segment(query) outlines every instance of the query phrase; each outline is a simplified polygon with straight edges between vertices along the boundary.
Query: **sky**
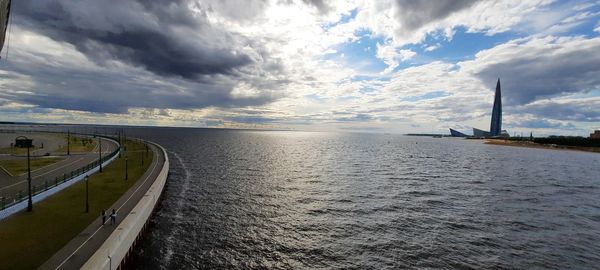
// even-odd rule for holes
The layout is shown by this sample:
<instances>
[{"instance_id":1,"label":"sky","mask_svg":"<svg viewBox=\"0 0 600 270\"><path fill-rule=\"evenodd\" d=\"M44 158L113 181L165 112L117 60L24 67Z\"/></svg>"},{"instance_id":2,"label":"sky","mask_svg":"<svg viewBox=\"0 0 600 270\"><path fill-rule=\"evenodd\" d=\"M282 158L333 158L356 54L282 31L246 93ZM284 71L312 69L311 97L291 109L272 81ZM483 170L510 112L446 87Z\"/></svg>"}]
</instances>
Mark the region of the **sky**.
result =
<instances>
[{"instance_id":1,"label":"sky","mask_svg":"<svg viewBox=\"0 0 600 270\"><path fill-rule=\"evenodd\" d=\"M491 1L457 0L425 1L397 0L393 1L257 0L104 0L12 0L10 27L0 63L0 121L245 128L406 133L411 132L448 133L448 127L470 134L472 127L488 130L497 78L501 79L503 100L503 126L510 134L559 135L586 135L600 127L600 1L505 0Z\"/></svg>"}]
</instances>

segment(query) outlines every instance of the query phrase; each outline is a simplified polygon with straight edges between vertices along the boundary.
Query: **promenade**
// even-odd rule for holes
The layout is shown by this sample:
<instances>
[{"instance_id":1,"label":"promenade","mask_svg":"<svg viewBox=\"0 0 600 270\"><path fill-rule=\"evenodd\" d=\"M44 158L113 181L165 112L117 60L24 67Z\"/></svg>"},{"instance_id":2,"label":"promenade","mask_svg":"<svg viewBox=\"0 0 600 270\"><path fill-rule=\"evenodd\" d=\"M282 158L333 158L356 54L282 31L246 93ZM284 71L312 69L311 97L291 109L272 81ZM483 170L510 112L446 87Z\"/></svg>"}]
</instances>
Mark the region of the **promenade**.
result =
<instances>
[{"instance_id":1,"label":"promenade","mask_svg":"<svg viewBox=\"0 0 600 270\"><path fill-rule=\"evenodd\" d=\"M65 246L56 253L39 268L42 269L80 269L87 261L102 245L113 232L118 229L124 219L131 214L132 210L149 189L161 172L165 161L163 150L152 144L149 144L153 154L153 160L148 169L136 183L107 210L115 209L117 213L117 224L113 225L110 224L110 218L103 226L100 214L96 219ZM121 262L113 262L117 265Z\"/></svg>"}]
</instances>

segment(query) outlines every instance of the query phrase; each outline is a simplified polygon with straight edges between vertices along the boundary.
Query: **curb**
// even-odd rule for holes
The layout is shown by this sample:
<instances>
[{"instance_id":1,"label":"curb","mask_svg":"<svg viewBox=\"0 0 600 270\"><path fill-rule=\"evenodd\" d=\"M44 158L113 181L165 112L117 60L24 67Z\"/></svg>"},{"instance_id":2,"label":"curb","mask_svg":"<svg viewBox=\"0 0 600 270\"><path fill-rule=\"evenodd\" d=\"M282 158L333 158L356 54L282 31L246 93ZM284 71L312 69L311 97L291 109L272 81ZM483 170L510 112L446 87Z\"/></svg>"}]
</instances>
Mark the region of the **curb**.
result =
<instances>
[{"instance_id":1,"label":"curb","mask_svg":"<svg viewBox=\"0 0 600 270\"><path fill-rule=\"evenodd\" d=\"M160 145L156 143L148 141L143 141L152 144L158 147L163 153L165 159L161 170L154 182L134 207L131 212L127 214L125 218L100 247L88 260L81 269L116 269L124 263L134 245L146 226L159 200L167 180L170 165L168 156L166 150Z\"/></svg>"},{"instance_id":2,"label":"curb","mask_svg":"<svg viewBox=\"0 0 600 270\"><path fill-rule=\"evenodd\" d=\"M72 185L85 179L85 176L92 174L99 171L100 166L96 166L86 172L74 177L67 180L63 183L53 187L47 190L32 196L32 203L34 204L45 199L46 198ZM29 200L25 199L0 211L0 221L10 216L27 208L28 201ZM107 160L102 163L103 168L109 164L118 157L119 149L114 156ZM103 138L114 142L118 145L120 144L115 140L104 137Z\"/></svg>"}]
</instances>

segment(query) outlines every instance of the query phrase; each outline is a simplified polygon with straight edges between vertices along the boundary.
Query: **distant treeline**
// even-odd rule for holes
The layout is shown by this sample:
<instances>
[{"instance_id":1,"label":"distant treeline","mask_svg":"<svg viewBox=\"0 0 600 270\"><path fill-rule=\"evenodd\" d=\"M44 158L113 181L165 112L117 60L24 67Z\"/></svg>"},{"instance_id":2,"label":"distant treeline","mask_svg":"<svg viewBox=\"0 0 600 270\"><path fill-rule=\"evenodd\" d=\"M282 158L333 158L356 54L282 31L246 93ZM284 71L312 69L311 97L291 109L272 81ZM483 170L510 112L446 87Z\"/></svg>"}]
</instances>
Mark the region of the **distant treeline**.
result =
<instances>
[{"instance_id":1,"label":"distant treeline","mask_svg":"<svg viewBox=\"0 0 600 270\"><path fill-rule=\"evenodd\" d=\"M552 144L568 146L594 147L600 147L600 139L593 139L582 137L548 137L546 138L534 138L534 143L545 144Z\"/></svg>"}]
</instances>

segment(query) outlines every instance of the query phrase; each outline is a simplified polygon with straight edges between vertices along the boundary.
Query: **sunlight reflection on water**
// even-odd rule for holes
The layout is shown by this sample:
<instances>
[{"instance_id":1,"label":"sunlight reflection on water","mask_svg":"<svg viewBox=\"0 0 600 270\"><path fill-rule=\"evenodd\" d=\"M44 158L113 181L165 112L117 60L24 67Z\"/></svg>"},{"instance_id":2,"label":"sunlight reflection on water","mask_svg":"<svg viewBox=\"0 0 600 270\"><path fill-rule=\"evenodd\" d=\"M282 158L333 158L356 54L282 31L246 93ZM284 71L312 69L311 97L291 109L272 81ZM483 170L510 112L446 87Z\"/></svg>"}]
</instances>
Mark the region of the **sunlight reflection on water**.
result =
<instances>
[{"instance_id":1,"label":"sunlight reflection on water","mask_svg":"<svg viewBox=\"0 0 600 270\"><path fill-rule=\"evenodd\" d=\"M388 268L413 267L454 268L594 268L600 263L600 211L599 154L485 145L478 141L445 138L439 139L392 135L186 129L134 129L129 132L157 141L167 148L172 161L171 174L158 211L152 219L152 228L135 251L132 262L140 268Z\"/></svg>"}]
</instances>

